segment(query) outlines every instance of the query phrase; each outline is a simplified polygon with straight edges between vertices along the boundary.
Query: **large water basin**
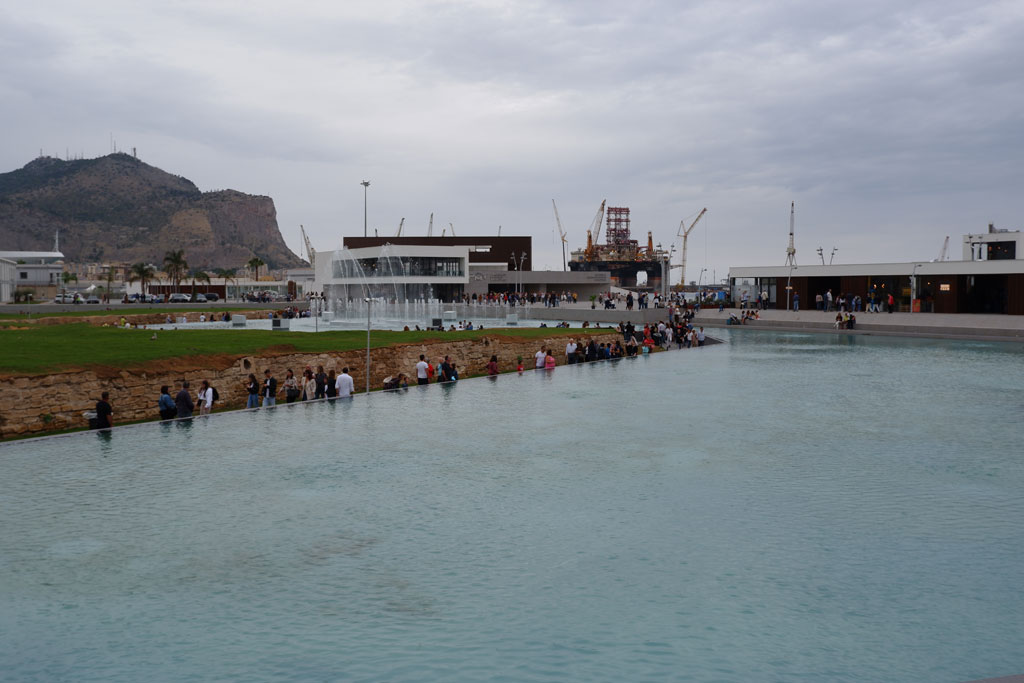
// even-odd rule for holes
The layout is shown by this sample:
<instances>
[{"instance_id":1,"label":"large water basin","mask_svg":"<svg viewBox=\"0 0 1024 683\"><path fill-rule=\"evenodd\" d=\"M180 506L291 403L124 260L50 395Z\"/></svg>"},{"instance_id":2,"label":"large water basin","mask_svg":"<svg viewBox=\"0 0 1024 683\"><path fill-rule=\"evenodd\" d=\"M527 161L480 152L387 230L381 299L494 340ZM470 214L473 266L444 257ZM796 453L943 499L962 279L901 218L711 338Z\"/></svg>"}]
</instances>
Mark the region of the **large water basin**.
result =
<instances>
[{"instance_id":1,"label":"large water basin","mask_svg":"<svg viewBox=\"0 0 1024 683\"><path fill-rule=\"evenodd\" d=\"M340 402L290 406L0 446L0 669L9 680L98 680L653 681L960 681L1023 672L1024 474L1019 421L1024 399L1024 355L1020 346L727 330L727 345L420 388Z\"/></svg>"}]
</instances>

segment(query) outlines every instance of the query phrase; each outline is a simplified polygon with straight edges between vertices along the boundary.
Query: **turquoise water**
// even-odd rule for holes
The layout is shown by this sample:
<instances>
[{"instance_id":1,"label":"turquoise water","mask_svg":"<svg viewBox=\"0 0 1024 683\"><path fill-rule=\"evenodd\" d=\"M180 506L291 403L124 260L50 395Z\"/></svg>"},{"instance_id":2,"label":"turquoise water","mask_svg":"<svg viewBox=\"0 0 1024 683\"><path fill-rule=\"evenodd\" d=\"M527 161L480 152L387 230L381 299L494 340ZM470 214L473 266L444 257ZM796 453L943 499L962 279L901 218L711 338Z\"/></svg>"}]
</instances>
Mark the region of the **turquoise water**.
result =
<instances>
[{"instance_id":1,"label":"turquoise water","mask_svg":"<svg viewBox=\"0 0 1024 683\"><path fill-rule=\"evenodd\" d=\"M229 414L203 419L0 446L0 678L20 681L263 680L474 681L958 681L1024 672L1024 468L1019 421L1024 403L1024 354L1020 346L738 331L721 331L730 344L619 361L426 387L350 401Z\"/></svg>"}]
</instances>

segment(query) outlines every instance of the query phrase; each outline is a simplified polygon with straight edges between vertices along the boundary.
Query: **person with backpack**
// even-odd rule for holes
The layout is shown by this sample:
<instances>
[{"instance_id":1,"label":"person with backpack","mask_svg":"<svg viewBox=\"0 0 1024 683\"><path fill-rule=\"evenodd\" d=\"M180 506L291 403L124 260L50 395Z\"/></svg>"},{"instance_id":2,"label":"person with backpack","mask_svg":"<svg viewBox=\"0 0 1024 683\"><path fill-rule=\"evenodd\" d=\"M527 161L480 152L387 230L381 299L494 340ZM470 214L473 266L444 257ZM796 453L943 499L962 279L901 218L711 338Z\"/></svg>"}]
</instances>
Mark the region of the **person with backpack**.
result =
<instances>
[{"instance_id":1,"label":"person with backpack","mask_svg":"<svg viewBox=\"0 0 1024 683\"><path fill-rule=\"evenodd\" d=\"M161 387L161 394L158 401L158 408L161 420L168 420L177 417L177 409L174 399L170 396L168 384Z\"/></svg>"},{"instance_id":2,"label":"person with backpack","mask_svg":"<svg viewBox=\"0 0 1024 683\"><path fill-rule=\"evenodd\" d=\"M214 393L210 385L209 381L204 379L201 383L201 387L198 393L196 403L200 408L200 415L207 415L211 413L214 399L213 397Z\"/></svg>"}]
</instances>

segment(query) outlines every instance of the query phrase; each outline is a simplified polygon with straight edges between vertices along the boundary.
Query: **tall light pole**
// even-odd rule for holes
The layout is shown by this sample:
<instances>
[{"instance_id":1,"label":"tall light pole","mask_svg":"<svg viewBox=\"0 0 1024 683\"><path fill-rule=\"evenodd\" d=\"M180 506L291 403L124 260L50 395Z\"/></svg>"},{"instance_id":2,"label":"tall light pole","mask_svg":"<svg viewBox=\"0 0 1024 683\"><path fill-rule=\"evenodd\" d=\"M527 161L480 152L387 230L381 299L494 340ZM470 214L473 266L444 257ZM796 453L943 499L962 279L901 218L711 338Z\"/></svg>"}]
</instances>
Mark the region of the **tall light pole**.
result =
<instances>
[{"instance_id":1,"label":"tall light pole","mask_svg":"<svg viewBox=\"0 0 1024 683\"><path fill-rule=\"evenodd\" d=\"M364 188L364 238L368 236L367 231L367 189L370 184L371 183L365 180L360 183Z\"/></svg>"}]
</instances>

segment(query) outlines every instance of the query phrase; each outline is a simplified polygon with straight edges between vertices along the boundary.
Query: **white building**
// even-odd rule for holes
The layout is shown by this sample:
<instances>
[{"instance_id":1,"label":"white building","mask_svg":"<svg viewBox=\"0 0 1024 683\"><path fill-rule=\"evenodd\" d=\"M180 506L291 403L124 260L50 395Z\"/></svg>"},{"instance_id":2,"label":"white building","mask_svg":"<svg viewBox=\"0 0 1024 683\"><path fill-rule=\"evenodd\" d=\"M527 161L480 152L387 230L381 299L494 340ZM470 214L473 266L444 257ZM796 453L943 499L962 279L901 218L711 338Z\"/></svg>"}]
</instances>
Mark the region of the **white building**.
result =
<instances>
[{"instance_id":1,"label":"white building","mask_svg":"<svg viewBox=\"0 0 1024 683\"><path fill-rule=\"evenodd\" d=\"M13 301L17 270L15 261L5 258L0 258L0 303L8 303Z\"/></svg>"},{"instance_id":2,"label":"white building","mask_svg":"<svg viewBox=\"0 0 1024 683\"><path fill-rule=\"evenodd\" d=\"M53 295L63 284L61 277L64 270L63 260L64 256L61 252L55 251L48 252L40 251L0 251L0 259L4 259L15 263L15 288L30 288L43 291L36 291L36 300L40 300L45 296Z\"/></svg>"},{"instance_id":3,"label":"white building","mask_svg":"<svg viewBox=\"0 0 1024 683\"><path fill-rule=\"evenodd\" d=\"M816 308L816 295L859 296L864 303L871 297L884 302L892 294L896 310L920 312L955 313L998 313L1024 315L1024 235L1019 231L997 231L990 225L988 233L964 235L963 240L963 260L926 260L913 262L858 264L732 267L729 272L731 297L734 302L741 302L745 294L752 304L760 293L767 292L770 308L793 309L793 299L797 296L802 310Z\"/></svg>"},{"instance_id":4,"label":"white building","mask_svg":"<svg viewBox=\"0 0 1024 683\"><path fill-rule=\"evenodd\" d=\"M451 301L461 298L469 281L468 273L469 247L464 245L451 246L401 245L387 245L315 253L314 291L322 292L328 302L344 304L367 296L398 301L438 300Z\"/></svg>"}]
</instances>

